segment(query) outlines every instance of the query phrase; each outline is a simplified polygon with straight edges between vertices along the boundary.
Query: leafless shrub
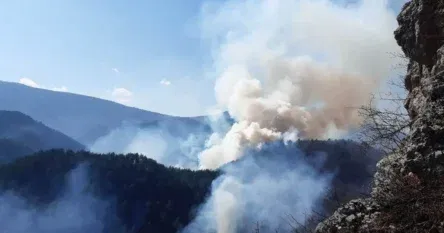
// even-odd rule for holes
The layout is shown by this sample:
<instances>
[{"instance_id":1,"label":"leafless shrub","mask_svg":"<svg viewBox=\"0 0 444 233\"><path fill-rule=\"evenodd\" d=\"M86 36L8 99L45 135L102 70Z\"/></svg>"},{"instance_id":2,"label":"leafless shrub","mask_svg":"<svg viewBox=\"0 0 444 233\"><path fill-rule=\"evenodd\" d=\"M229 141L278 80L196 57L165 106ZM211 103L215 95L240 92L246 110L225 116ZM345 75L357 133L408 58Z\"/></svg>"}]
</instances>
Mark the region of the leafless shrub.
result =
<instances>
[{"instance_id":1,"label":"leafless shrub","mask_svg":"<svg viewBox=\"0 0 444 233\"><path fill-rule=\"evenodd\" d=\"M373 105L371 101L368 106L361 106L360 113L365 119L359 134L359 139L367 144L366 145L382 149L385 153L392 153L403 145L404 140L408 134L410 126L410 120L404 110L399 105L391 109L379 109ZM402 99L392 99L391 101L396 102L394 101L402 102Z\"/></svg>"},{"instance_id":2,"label":"leafless shrub","mask_svg":"<svg viewBox=\"0 0 444 233\"><path fill-rule=\"evenodd\" d=\"M381 92L373 95L369 103L359 109L359 113L364 120L361 128L358 134L358 138L368 146L375 147L381 149L388 154L392 153L402 147L405 139L409 132L411 122L406 110L404 107L404 102L406 98L406 94L404 82L404 77L401 73L399 76L389 79L388 84L389 90L386 92ZM407 59L404 55L398 54L393 54L393 56L400 58L402 61L393 68L399 70L405 68L407 63Z\"/></svg>"}]
</instances>

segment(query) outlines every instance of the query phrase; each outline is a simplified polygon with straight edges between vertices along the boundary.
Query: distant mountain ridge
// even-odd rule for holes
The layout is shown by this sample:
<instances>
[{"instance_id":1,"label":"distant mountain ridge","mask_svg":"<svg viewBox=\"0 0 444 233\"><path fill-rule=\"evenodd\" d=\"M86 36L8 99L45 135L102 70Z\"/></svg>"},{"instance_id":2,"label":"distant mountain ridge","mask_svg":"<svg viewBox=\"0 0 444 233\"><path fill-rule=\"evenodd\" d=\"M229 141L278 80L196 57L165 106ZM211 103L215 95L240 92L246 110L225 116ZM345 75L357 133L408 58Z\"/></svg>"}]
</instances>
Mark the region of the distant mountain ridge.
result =
<instances>
[{"instance_id":1,"label":"distant mountain ridge","mask_svg":"<svg viewBox=\"0 0 444 233\"><path fill-rule=\"evenodd\" d=\"M190 119L186 117L178 117L165 115L136 108L125 106L114 102L93 97L70 93L60 92L30 87L16 83L0 81L0 110L19 111L46 125L63 133L85 145L90 145L98 138L105 135L122 124L122 122L147 123L158 121Z\"/></svg>"},{"instance_id":2,"label":"distant mountain ridge","mask_svg":"<svg viewBox=\"0 0 444 233\"><path fill-rule=\"evenodd\" d=\"M20 112L14 111L0 111L0 155L2 161L9 160L35 152L43 150L56 149L79 150L84 150L85 146L62 133L48 127L47 126Z\"/></svg>"},{"instance_id":3,"label":"distant mountain ridge","mask_svg":"<svg viewBox=\"0 0 444 233\"><path fill-rule=\"evenodd\" d=\"M34 150L27 146L23 143L19 142L9 139L0 139L0 164L3 163L11 162L18 158L34 153Z\"/></svg>"}]
</instances>

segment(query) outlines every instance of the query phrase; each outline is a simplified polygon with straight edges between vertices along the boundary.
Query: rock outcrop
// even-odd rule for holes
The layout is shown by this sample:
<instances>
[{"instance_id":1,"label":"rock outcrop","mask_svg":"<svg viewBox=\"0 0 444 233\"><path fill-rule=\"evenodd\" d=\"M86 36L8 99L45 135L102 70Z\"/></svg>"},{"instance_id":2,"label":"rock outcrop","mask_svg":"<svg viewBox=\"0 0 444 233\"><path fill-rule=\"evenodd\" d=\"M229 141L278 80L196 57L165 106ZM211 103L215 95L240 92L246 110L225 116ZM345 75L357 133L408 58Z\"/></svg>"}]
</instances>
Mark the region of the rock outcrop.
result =
<instances>
[{"instance_id":1,"label":"rock outcrop","mask_svg":"<svg viewBox=\"0 0 444 233\"><path fill-rule=\"evenodd\" d=\"M411 130L404 147L400 148L399 152L386 157L379 162L371 198L351 201L336 211L330 218L319 224L316 229L316 233L367 232L444 232L444 145L444 0L410 0L403 8L397 19L400 27L394 32L395 38L405 54L409 59L405 81L405 87L409 93L405 103L405 107L411 119Z\"/></svg>"}]
</instances>

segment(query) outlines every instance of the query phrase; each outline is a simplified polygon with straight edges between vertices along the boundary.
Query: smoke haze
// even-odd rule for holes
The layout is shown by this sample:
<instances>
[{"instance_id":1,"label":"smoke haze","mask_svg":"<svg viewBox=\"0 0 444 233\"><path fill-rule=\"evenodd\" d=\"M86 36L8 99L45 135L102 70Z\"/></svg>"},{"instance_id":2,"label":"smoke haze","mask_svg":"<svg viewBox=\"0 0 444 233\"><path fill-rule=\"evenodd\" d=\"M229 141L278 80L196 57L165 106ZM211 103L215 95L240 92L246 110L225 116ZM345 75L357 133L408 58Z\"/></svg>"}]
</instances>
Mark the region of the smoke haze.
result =
<instances>
[{"instance_id":1,"label":"smoke haze","mask_svg":"<svg viewBox=\"0 0 444 233\"><path fill-rule=\"evenodd\" d=\"M66 189L60 197L45 207L35 207L27 203L26 199L22 198L11 193L5 193L0 196L0 223L2 232L25 233L33 232L34 233L58 233L60 232L73 233L83 232L88 233L94 233L107 232L105 224L105 218L107 217L108 203L98 199L89 193L86 189L89 183L86 165L80 165L67 174L67 182ZM117 226L118 221L113 219Z\"/></svg>"}]
</instances>

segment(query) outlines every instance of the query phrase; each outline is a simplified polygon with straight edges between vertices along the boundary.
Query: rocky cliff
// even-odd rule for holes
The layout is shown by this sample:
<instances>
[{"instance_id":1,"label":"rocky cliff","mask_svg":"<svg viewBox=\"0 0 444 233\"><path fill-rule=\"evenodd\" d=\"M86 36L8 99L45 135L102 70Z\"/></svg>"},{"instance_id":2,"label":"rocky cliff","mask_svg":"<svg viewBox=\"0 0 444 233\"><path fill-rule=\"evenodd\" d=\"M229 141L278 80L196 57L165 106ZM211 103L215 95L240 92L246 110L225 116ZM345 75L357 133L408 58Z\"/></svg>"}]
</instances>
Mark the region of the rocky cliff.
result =
<instances>
[{"instance_id":1,"label":"rocky cliff","mask_svg":"<svg viewBox=\"0 0 444 233\"><path fill-rule=\"evenodd\" d=\"M379 162L371 198L354 200L341 207L329 218L316 227L316 233L367 232L444 232L444 63L444 0L410 0L403 8L397 19L399 26L394 34L405 55L410 59L405 78L405 86L409 93L405 105L412 122L410 134L406 141L405 146L396 153L386 157Z\"/></svg>"}]
</instances>

